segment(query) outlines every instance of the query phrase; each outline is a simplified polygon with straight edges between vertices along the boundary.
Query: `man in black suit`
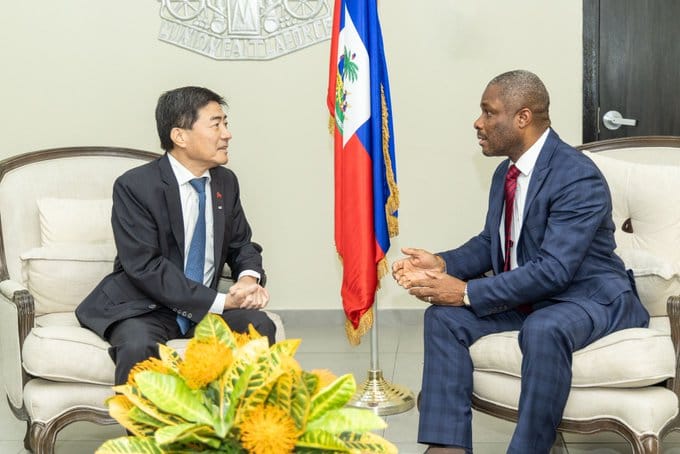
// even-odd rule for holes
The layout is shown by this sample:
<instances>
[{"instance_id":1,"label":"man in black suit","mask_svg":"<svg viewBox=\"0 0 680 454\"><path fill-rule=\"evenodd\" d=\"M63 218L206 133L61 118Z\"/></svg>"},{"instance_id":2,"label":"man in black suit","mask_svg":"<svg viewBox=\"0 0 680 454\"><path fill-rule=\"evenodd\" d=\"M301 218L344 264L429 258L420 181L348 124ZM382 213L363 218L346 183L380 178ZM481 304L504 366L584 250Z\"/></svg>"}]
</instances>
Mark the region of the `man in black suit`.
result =
<instances>
[{"instance_id":1,"label":"man in black suit","mask_svg":"<svg viewBox=\"0 0 680 454\"><path fill-rule=\"evenodd\" d=\"M109 352L116 365L115 384L125 383L130 369L138 362L158 354L158 344L174 338L189 337L193 332L193 326L209 312L221 314L232 330L244 333L250 323L273 344L276 327L262 310L269 300L259 245L251 241L251 230L241 206L237 179L233 172L223 166L228 160L229 131L222 97L208 89L197 87L184 87L166 92L158 99L156 119L161 146L166 152L162 157L125 173L116 180L113 190L112 224L117 253L113 271L84 299L75 312L79 321L111 344ZM226 262L237 280L225 295L216 291L221 271ZM198 278L189 278L187 256L200 253ZM203 242L196 242L193 235L199 232ZM193 180L200 180L201 190L197 189Z\"/></svg>"}]
</instances>

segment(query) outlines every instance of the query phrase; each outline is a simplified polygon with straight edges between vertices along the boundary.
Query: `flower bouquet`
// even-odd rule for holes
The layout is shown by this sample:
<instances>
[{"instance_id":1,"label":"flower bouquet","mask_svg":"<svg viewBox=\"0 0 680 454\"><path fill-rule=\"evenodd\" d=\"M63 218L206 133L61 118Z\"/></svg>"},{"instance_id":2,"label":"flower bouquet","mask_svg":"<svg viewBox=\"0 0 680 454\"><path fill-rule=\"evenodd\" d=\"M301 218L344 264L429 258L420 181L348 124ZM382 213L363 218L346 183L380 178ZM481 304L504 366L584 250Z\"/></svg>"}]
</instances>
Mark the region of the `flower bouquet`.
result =
<instances>
[{"instance_id":1,"label":"flower bouquet","mask_svg":"<svg viewBox=\"0 0 680 454\"><path fill-rule=\"evenodd\" d=\"M137 364L130 373L127 384L113 387L117 394L107 400L110 414L133 435L106 441L95 454L122 453L240 453L262 454L305 453L397 453L396 446L371 431L386 428L385 422L371 410L343 408L357 388L352 374L336 377L326 370L304 372L293 357L301 341L297 339L284 340L269 347L267 339L251 328L247 334L233 333L220 316L209 314L196 327L194 336L188 343L184 358L165 344L159 347L160 358L150 358Z\"/></svg>"}]
</instances>

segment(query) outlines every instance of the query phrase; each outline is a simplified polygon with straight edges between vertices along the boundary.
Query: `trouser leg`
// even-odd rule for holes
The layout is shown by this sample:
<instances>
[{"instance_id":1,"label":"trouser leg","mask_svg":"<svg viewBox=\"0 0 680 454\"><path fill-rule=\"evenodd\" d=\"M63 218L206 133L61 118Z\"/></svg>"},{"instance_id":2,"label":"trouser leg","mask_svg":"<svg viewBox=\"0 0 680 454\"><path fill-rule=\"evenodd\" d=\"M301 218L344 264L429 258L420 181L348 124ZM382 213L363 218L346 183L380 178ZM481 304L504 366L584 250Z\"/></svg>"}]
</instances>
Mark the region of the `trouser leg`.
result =
<instances>
[{"instance_id":1,"label":"trouser leg","mask_svg":"<svg viewBox=\"0 0 680 454\"><path fill-rule=\"evenodd\" d=\"M584 310L577 304L562 302L536 311L527 317L519 334L519 341L523 356L521 371L522 375L518 422L507 453L526 454L548 454L556 438L556 429L560 423L571 387L572 371L572 353L588 344L594 329L592 320Z\"/></svg>"},{"instance_id":2,"label":"trouser leg","mask_svg":"<svg viewBox=\"0 0 680 454\"><path fill-rule=\"evenodd\" d=\"M115 385L125 384L130 371L135 364L150 357L158 357L158 343L165 343L170 339L182 337L176 322L176 314L169 310L157 310L152 312L117 322L108 330L107 339L111 345L109 352L115 364Z\"/></svg>"},{"instance_id":3,"label":"trouser leg","mask_svg":"<svg viewBox=\"0 0 680 454\"><path fill-rule=\"evenodd\" d=\"M472 383L473 367L469 352L469 346L480 337L495 332L519 329L525 316L513 311L481 318L477 317L472 310L462 307L431 306L425 313L424 328L424 364L420 406L420 415L418 439L420 443L463 447L472 450L471 409Z\"/></svg>"}]
</instances>

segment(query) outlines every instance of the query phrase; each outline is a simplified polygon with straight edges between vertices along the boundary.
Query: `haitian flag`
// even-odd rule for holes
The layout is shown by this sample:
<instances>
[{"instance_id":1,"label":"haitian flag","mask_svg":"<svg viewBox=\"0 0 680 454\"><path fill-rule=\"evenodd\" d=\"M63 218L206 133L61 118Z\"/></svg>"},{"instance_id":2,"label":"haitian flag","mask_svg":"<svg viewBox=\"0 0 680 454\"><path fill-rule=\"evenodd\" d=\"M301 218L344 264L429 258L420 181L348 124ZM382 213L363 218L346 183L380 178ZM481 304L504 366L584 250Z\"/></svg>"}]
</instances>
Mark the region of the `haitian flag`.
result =
<instances>
[{"instance_id":1,"label":"haitian flag","mask_svg":"<svg viewBox=\"0 0 680 454\"><path fill-rule=\"evenodd\" d=\"M380 278L389 271L385 257L390 245L390 238L398 233L397 211L399 206L395 161L390 93L380 25L377 13L377 0L336 0L331 44L329 80L327 102L334 131L335 205L335 244L343 263L342 300L347 319L346 330L350 343L358 345L361 336L371 329L373 321L372 309Z\"/></svg>"}]
</instances>

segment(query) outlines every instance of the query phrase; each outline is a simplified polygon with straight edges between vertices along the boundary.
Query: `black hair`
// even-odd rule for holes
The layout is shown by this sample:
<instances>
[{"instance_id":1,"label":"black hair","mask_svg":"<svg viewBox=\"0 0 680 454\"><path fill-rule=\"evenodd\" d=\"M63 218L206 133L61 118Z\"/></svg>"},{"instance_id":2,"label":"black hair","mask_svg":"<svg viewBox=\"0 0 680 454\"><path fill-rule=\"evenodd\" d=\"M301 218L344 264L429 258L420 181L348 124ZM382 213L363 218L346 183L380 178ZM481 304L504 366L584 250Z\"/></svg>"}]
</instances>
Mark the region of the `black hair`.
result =
<instances>
[{"instance_id":1,"label":"black hair","mask_svg":"<svg viewBox=\"0 0 680 454\"><path fill-rule=\"evenodd\" d=\"M524 70L514 70L498 75L489 82L488 86L494 85L500 88L502 100L508 109L518 110L525 107L532 111L534 118L540 122L550 126L549 109L550 100L548 92L545 86L538 76L531 72Z\"/></svg>"},{"instance_id":2,"label":"black hair","mask_svg":"<svg viewBox=\"0 0 680 454\"><path fill-rule=\"evenodd\" d=\"M174 145L170 134L172 129L176 127L190 130L198 118L198 111L211 102L216 102L222 106L226 107L226 103L222 96L206 88L192 86L188 86L171 90L164 93L159 97L155 113L157 127L161 148L167 152L171 150Z\"/></svg>"}]
</instances>

